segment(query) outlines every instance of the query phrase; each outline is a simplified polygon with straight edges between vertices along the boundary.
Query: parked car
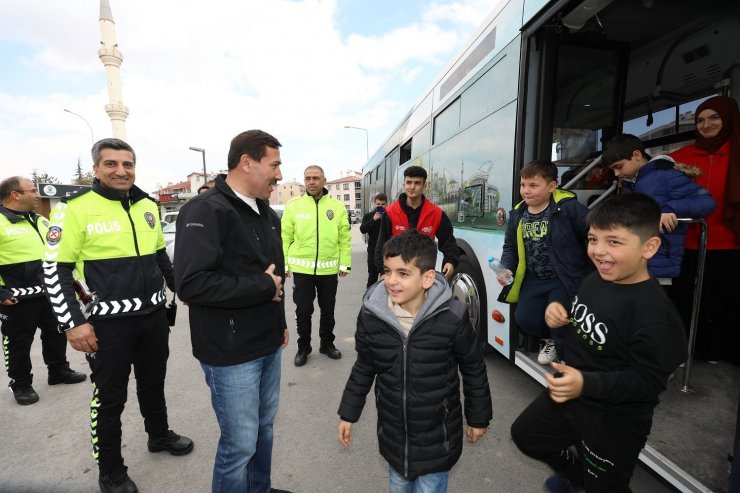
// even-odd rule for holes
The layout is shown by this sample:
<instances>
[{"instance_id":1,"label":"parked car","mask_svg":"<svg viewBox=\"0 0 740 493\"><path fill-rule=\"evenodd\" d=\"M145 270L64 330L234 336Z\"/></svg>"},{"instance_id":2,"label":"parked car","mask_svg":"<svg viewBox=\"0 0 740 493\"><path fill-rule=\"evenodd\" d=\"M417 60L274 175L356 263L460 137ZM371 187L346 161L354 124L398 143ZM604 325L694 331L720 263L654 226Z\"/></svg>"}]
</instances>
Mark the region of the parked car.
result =
<instances>
[{"instance_id":1,"label":"parked car","mask_svg":"<svg viewBox=\"0 0 740 493\"><path fill-rule=\"evenodd\" d=\"M176 222L172 222L168 224L163 228L163 234L166 246L167 246L175 241L176 227Z\"/></svg>"},{"instance_id":2,"label":"parked car","mask_svg":"<svg viewBox=\"0 0 740 493\"><path fill-rule=\"evenodd\" d=\"M162 215L161 220L168 224L176 222L179 212L166 212Z\"/></svg>"}]
</instances>

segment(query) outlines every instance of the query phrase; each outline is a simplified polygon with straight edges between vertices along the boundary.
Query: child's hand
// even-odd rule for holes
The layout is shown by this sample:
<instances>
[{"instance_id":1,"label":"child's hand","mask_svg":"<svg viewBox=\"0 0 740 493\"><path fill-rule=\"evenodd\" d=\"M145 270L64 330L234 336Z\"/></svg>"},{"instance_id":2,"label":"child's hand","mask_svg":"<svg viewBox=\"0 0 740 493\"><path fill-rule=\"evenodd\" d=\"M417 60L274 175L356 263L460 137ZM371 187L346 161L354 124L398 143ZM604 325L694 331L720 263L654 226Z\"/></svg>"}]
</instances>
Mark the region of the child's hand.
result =
<instances>
[{"instance_id":1,"label":"child's hand","mask_svg":"<svg viewBox=\"0 0 740 493\"><path fill-rule=\"evenodd\" d=\"M569 321L568 312L562 304L558 302L551 302L546 309L544 317L547 326L552 329L558 328L568 324Z\"/></svg>"},{"instance_id":2,"label":"child's hand","mask_svg":"<svg viewBox=\"0 0 740 493\"><path fill-rule=\"evenodd\" d=\"M342 420L341 419L338 428L338 438L340 443L346 447L349 447L352 442L352 436L351 431L352 423Z\"/></svg>"},{"instance_id":3,"label":"child's hand","mask_svg":"<svg viewBox=\"0 0 740 493\"><path fill-rule=\"evenodd\" d=\"M478 428L467 426L466 430L466 434L468 442L472 444L478 441L482 436L486 434L488 428Z\"/></svg>"},{"instance_id":4,"label":"child's hand","mask_svg":"<svg viewBox=\"0 0 740 493\"><path fill-rule=\"evenodd\" d=\"M678 220L675 213L661 213L660 224L659 226L660 232L666 232L671 233L675 229L678 224Z\"/></svg>"},{"instance_id":5,"label":"child's hand","mask_svg":"<svg viewBox=\"0 0 740 493\"><path fill-rule=\"evenodd\" d=\"M550 366L562 375L558 377L546 372L545 377L548 383L548 391L552 400L558 403L562 403L580 396L583 388L583 376L580 371L572 367L566 365L552 362Z\"/></svg>"},{"instance_id":6,"label":"child's hand","mask_svg":"<svg viewBox=\"0 0 740 493\"><path fill-rule=\"evenodd\" d=\"M497 276L496 278L498 282L501 286L505 286L508 285L504 276L500 277ZM507 269L506 271L508 275L508 276L513 277L513 274L511 270Z\"/></svg>"}]
</instances>

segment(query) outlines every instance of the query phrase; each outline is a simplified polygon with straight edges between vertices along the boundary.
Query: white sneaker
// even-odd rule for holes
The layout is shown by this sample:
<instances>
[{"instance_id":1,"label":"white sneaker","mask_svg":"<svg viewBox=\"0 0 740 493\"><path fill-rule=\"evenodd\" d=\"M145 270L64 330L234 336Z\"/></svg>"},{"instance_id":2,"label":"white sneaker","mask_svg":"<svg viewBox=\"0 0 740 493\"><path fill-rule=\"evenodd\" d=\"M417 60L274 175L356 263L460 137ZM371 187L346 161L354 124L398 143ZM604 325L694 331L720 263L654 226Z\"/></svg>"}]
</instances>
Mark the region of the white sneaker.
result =
<instances>
[{"instance_id":1,"label":"white sneaker","mask_svg":"<svg viewBox=\"0 0 740 493\"><path fill-rule=\"evenodd\" d=\"M538 363L542 365L548 365L553 362L557 360L557 356L555 347L553 339L542 339L540 351L538 355Z\"/></svg>"}]
</instances>

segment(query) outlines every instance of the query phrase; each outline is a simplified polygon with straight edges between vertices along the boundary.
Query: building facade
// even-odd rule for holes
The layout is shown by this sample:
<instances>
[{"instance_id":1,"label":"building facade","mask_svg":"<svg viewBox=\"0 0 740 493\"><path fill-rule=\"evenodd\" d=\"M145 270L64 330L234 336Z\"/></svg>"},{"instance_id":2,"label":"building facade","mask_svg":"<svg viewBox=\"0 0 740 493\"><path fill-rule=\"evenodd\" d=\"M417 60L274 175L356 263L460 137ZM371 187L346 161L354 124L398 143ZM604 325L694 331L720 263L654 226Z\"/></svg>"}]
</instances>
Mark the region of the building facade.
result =
<instances>
[{"instance_id":1,"label":"building facade","mask_svg":"<svg viewBox=\"0 0 740 493\"><path fill-rule=\"evenodd\" d=\"M346 176L332 180L327 182L326 188L328 189L330 196L343 202L347 210L358 209L362 209L362 192L361 173L357 172L351 172Z\"/></svg>"}]
</instances>

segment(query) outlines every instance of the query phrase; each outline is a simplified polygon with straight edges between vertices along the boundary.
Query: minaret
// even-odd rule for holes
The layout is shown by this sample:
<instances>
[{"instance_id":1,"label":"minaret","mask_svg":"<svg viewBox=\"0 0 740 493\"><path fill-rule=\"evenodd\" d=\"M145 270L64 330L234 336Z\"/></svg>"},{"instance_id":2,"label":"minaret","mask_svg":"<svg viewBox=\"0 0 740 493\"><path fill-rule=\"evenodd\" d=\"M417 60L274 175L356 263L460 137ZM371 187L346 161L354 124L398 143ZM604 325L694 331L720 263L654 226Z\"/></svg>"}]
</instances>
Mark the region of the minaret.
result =
<instances>
[{"instance_id":1,"label":"minaret","mask_svg":"<svg viewBox=\"0 0 740 493\"><path fill-rule=\"evenodd\" d=\"M120 74L120 67L123 57L118 48L116 37L115 28L110 5L108 0L100 0L100 15L99 19L101 32L101 46L98 52L99 57L104 65L108 84L109 103L104 107L111 120L113 137L126 140L126 133L125 122L129 112L128 108L123 104Z\"/></svg>"}]
</instances>

